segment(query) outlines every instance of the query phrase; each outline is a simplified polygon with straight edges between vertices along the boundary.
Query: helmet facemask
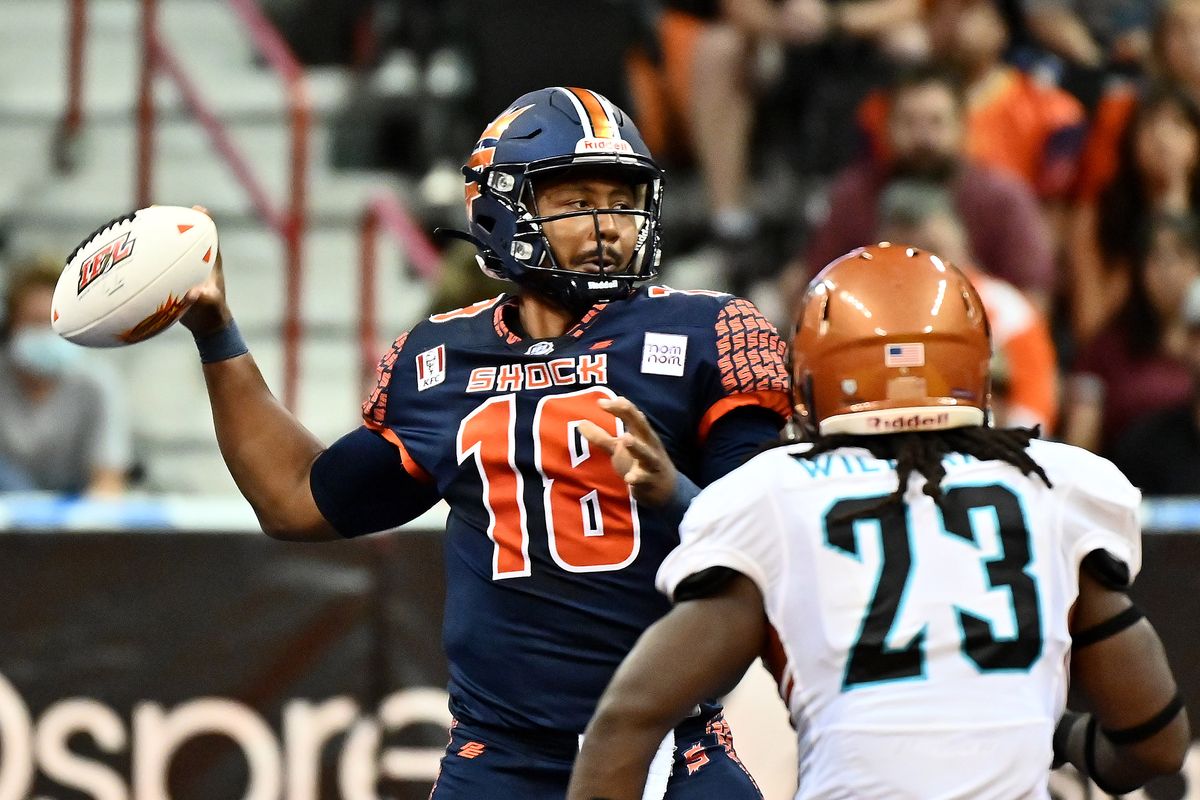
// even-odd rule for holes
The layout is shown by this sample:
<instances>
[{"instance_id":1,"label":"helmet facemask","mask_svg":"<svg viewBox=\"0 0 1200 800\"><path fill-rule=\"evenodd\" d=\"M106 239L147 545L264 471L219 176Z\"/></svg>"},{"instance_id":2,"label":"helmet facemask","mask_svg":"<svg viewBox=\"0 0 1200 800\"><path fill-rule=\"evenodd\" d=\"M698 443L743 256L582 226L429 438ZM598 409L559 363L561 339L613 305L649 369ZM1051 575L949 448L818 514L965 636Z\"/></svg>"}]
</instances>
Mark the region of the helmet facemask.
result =
<instances>
[{"instance_id":1,"label":"helmet facemask","mask_svg":"<svg viewBox=\"0 0 1200 800\"><path fill-rule=\"evenodd\" d=\"M546 285L561 282L572 287L569 291L583 306L627 296L635 290L637 283L657 273L649 250L650 236L656 226L655 197L657 181L638 170L585 167L544 172L528 181L521 204L524 212L519 218L517 234L514 238L514 248L522 251L513 255L529 264L529 279L544 292ZM632 189L628 207L616 206L545 213L539 206L547 179L568 178L577 175L583 180L593 174L609 179L616 177ZM583 253L562 252L563 239L570 248L572 231L555 234L556 223L564 220L582 220L587 226L594 249ZM626 229L631 221L635 231L631 245L628 241L628 231L618 234L615 243L602 228L613 225ZM561 303L563 299L551 288L550 296ZM540 262L533 257L540 253Z\"/></svg>"},{"instance_id":2,"label":"helmet facemask","mask_svg":"<svg viewBox=\"0 0 1200 800\"><path fill-rule=\"evenodd\" d=\"M495 277L511 279L542 294L571 311L581 313L595 304L629 296L639 283L656 275L659 257L658 242L658 223L662 185L658 175L638 165L614 164L610 162L580 163L569 164L531 165L520 176L505 170L498 179L496 169L480 183L483 192L501 203L512 215L516 223L505 260L497 253L498 259L509 263L486 266L484 270ZM576 172L619 178L633 189L633 201L630 208L594 208L546 214L540 212L538 201L546 181ZM560 261L551 242L555 222L582 217L590 218L595 254L589 262L597 265L599 272L584 271ZM630 252L615 252L602 233L602 217L634 217L637 231ZM511 186L508 192L495 190L505 186Z\"/></svg>"}]
</instances>

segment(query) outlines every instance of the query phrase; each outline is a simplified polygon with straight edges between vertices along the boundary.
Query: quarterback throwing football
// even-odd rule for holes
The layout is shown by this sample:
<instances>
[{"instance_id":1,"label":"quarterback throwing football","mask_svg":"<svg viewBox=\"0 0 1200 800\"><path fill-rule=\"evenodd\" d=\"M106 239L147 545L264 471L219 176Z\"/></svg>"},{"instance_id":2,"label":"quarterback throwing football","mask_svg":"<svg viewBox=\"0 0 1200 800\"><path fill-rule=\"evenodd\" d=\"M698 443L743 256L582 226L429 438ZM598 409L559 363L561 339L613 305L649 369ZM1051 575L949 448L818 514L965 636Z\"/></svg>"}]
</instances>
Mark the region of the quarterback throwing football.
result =
<instances>
[{"instance_id":1,"label":"quarterback throwing football","mask_svg":"<svg viewBox=\"0 0 1200 800\"><path fill-rule=\"evenodd\" d=\"M641 632L670 609L653 577L678 540L678 521L696 489L730 471L764 441L774 439L790 411L782 340L752 304L729 295L642 285L658 271L662 175L629 117L602 96L586 89L554 87L522 95L486 128L463 169L469 230L459 235L477 244L483 271L515 285L515 291L425 319L397 340L380 365L378 386L364 405L364 424L326 449L273 398L235 329L218 270L182 321L197 335L220 446L232 475L269 535L289 539L333 539L395 528L444 499L451 506L444 546L447 578L444 644L450 662L450 705L456 723L432 800L562 800L582 733L604 687ZM660 745L657 796L677 800L760 797L737 757L719 706L703 697Z\"/></svg>"}]
</instances>

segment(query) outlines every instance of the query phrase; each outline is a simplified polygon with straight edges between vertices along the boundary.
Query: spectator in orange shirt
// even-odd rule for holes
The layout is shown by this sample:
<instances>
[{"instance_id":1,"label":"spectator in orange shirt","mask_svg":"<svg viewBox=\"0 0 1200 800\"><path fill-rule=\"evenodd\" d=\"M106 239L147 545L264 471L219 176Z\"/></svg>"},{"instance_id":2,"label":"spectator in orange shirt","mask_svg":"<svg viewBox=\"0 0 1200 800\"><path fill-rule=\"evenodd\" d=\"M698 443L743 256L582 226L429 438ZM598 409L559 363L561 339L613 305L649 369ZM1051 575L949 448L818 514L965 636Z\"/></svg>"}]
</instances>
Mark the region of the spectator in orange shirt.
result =
<instances>
[{"instance_id":1,"label":"spectator in orange shirt","mask_svg":"<svg viewBox=\"0 0 1200 800\"><path fill-rule=\"evenodd\" d=\"M1052 433L1057 418L1059 397L1056 354L1045 319L1021 292L1008 283L988 275L974 266L963 225L954 210L951 197L944 189L929 183L900 180L889 185L880 198L880 239L914 246L936 254L966 273L980 294L991 325L993 349L992 368L992 411L997 427L1041 425L1044 434Z\"/></svg>"},{"instance_id":2,"label":"spectator in orange shirt","mask_svg":"<svg viewBox=\"0 0 1200 800\"><path fill-rule=\"evenodd\" d=\"M1139 102L1131 120L1122 133L1114 176L1095 201L1080 203L1072 213L1067 263L1070 273L1070 309L1073 333L1079 346L1085 346L1129 299L1132 273L1139 242L1153 215L1164 213L1176 214L1200 212L1200 109L1183 89L1165 85L1150 88Z\"/></svg>"},{"instance_id":3,"label":"spectator in orange shirt","mask_svg":"<svg viewBox=\"0 0 1200 800\"><path fill-rule=\"evenodd\" d=\"M1021 178L1043 199L1064 200L1074 184L1086 123L1083 105L1066 91L1041 82L1001 60L1010 34L1005 20L991 0L933 0L928 19L933 54L955 68L963 76L967 107L965 151L969 158ZM859 119L875 158L884 163L891 155L886 136L887 95L877 90L860 106Z\"/></svg>"}]
</instances>

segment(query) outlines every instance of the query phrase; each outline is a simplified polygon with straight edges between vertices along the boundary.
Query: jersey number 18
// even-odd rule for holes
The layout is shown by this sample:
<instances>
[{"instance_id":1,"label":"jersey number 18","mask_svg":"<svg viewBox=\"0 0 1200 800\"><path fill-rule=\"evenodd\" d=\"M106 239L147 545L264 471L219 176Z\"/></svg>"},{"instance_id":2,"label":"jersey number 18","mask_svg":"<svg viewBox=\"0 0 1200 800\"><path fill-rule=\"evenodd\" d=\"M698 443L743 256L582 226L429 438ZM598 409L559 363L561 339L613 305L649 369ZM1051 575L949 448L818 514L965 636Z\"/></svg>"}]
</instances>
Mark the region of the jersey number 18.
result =
<instances>
[{"instance_id":1,"label":"jersey number 18","mask_svg":"<svg viewBox=\"0 0 1200 800\"><path fill-rule=\"evenodd\" d=\"M546 396L538 401L532 428L535 464L543 480L543 505L551 555L559 566L572 573L621 570L636 558L640 545L640 528L636 505L624 480L616 474L606 453L591 453L588 442L578 433L578 422L588 419L614 436L621 433L619 420L599 407L598 400L616 398L614 393L603 387ZM489 517L488 536L493 540L493 580L530 575L528 511L524 499L524 479L516 464L516 397L512 393L489 398L462 421L457 438L457 456L459 464L473 458L483 486L483 501Z\"/></svg>"}]
</instances>

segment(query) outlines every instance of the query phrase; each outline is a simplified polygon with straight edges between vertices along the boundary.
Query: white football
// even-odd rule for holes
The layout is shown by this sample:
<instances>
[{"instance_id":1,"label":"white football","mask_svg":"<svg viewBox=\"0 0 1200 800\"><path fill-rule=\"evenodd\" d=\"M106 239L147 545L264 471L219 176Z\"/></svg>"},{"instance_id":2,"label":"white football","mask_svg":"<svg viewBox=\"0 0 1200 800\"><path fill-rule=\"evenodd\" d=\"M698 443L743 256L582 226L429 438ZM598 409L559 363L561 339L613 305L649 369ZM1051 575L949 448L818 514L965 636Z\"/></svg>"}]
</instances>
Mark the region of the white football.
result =
<instances>
[{"instance_id":1,"label":"white football","mask_svg":"<svg viewBox=\"0 0 1200 800\"><path fill-rule=\"evenodd\" d=\"M142 341L165 330L186 311L183 300L187 291L205 281L217 257L218 237L213 219L198 210L176 206L152 206L112 220L87 237L69 257L54 294L51 319L54 330L69 341L89 347L115 347Z\"/></svg>"}]
</instances>

